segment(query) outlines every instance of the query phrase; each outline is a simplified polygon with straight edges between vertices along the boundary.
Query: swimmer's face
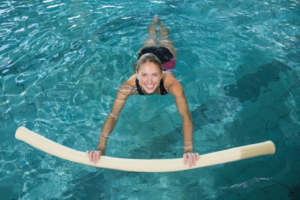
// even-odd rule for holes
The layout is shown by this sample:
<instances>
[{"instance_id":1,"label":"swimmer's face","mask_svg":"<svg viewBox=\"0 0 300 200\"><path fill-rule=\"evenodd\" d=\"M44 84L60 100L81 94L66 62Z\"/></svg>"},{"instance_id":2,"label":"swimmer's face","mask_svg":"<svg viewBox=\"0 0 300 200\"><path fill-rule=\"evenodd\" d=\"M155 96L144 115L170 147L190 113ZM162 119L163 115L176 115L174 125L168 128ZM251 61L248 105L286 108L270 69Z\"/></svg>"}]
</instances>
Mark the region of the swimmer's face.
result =
<instances>
[{"instance_id":1,"label":"swimmer's face","mask_svg":"<svg viewBox=\"0 0 300 200\"><path fill-rule=\"evenodd\" d=\"M142 64L139 69L136 73L137 77L139 81L140 87L148 94L150 94L154 93L159 86L162 78L162 73L159 67L155 63L149 62L145 62L147 63Z\"/></svg>"}]
</instances>

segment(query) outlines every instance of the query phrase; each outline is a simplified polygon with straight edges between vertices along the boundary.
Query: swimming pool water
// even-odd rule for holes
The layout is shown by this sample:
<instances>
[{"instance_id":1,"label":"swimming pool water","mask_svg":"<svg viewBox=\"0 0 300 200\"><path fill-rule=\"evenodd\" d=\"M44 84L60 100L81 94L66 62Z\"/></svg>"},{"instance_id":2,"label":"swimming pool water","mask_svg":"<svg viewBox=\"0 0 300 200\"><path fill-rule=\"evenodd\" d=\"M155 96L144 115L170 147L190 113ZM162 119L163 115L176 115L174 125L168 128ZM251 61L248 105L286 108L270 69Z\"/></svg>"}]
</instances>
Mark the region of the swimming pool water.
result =
<instances>
[{"instance_id":1,"label":"swimming pool water","mask_svg":"<svg viewBox=\"0 0 300 200\"><path fill-rule=\"evenodd\" d=\"M300 199L300 108L299 68L300 64L300 26L299 19L300 7L298 1L196 1L192 0L160 1L105 1L81 0L7 1L0 0L0 174L0 199L216 199L220 200L235 199ZM13 138L17 127L24 126L48 138L66 146L82 151L95 148L103 122L110 111L117 88L133 73L132 66L138 58L136 54L146 37L147 27L151 22L154 15L158 15L170 29L170 35L179 53L174 73L183 85L194 123L194 150L202 154L239 146L270 140L275 143L277 152L272 156L266 156L194 170L168 173L133 173L94 168L72 163L46 154ZM181 121L172 96L133 96L128 99L107 145L107 156L133 158L177 158L182 156L182 144Z\"/></svg>"}]
</instances>

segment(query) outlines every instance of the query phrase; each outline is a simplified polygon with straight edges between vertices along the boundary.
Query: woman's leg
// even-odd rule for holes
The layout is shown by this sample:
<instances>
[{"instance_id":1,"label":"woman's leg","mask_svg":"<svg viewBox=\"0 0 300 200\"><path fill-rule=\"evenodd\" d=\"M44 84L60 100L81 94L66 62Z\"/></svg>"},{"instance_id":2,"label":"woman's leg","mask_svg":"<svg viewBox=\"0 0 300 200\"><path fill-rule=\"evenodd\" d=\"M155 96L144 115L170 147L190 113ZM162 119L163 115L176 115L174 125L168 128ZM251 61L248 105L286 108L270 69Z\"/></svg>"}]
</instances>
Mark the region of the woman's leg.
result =
<instances>
[{"instance_id":1,"label":"woman's leg","mask_svg":"<svg viewBox=\"0 0 300 200\"><path fill-rule=\"evenodd\" d=\"M158 24L159 20L157 16L155 16L153 20L152 24L149 25L148 30L148 35L145 41L144 40L144 44L140 49L138 53L144 48L149 46L153 46L157 47L157 42L158 36L156 28Z\"/></svg>"},{"instance_id":2,"label":"woman's leg","mask_svg":"<svg viewBox=\"0 0 300 200\"><path fill-rule=\"evenodd\" d=\"M161 20L159 30L159 45L160 47L164 47L170 50L170 51L176 60L177 54L177 50L173 45L173 43L169 37L169 30Z\"/></svg>"}]
</instances>

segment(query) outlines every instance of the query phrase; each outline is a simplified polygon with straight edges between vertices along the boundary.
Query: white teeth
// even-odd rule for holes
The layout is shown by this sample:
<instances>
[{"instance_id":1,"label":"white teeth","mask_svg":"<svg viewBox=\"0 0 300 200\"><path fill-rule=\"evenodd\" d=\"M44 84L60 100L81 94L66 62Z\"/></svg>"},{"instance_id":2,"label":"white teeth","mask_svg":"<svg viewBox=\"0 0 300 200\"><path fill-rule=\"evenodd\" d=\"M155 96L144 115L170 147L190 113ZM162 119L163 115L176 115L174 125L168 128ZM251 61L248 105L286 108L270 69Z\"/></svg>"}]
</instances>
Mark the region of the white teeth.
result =
<instances>
[{"instance_id":1,"label":"white teeth","mask_svg":"<svg viewBox=\"0 0 300 200\"><path fill-rule=\"evenodd\" d=\"M152 89L154 86L155 85L146 85L147 88Z\"/></svg>"}]
</instances>

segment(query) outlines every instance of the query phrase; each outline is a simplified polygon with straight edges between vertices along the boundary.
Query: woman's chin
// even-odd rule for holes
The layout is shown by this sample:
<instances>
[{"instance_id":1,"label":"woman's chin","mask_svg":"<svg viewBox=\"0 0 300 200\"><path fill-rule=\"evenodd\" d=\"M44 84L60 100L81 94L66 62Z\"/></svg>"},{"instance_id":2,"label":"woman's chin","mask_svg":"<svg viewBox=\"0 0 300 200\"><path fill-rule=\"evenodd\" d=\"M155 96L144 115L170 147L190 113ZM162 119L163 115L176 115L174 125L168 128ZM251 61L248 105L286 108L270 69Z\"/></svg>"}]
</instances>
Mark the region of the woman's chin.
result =
<instances>
[{"instance_id":1,"label":"woman's chin","mask_svg":"<svg viewBox=\"0 0 300 200\"><path fill-rule=\"evenodd\" d=\"M148 94L153 94L154 92L155 91L150 91L146 90L144 91Z\"/></svg>"},{"instance_id":2,"label":"woman's chin","mask_svg":"<svg viewBox=\"0 0 300 200\"><path fill-rule=\"evenodd\" d=\"M154 93L156 88L148 89L150 88L144 88L144 91L148 94L153 94Z\"/></svg>"}]
</instances>

